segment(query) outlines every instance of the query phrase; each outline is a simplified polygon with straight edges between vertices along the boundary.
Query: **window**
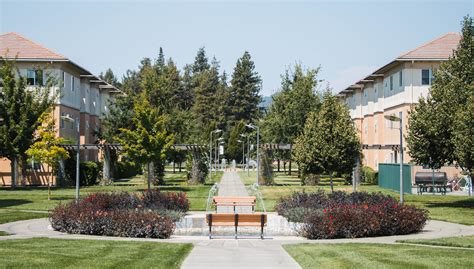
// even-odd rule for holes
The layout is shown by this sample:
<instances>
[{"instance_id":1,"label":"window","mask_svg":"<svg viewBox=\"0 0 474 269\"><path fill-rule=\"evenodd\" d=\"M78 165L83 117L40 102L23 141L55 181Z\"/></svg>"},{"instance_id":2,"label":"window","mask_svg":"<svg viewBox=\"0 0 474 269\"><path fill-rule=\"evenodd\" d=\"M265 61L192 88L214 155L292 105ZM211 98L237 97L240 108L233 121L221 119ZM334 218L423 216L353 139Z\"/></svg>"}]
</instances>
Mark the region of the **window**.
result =
<instances>
[{"instance_id":1,"label":"window","mask_svg":"<svg viewBox=\"0 0 474 269\"><path fill-rule=\"evenodd\" d=\"M403 72L404 71L400 70L399 75L399 86L402 87L403 85Z\"/></svg>"},{"instance_id":2,"label":"window","mask_svg":"<svg viewBox=\"0 0 474 269\"><path fill-rule=\"evenodd\" d=\"M422 69L422 85L431 85L430 76L431 70L429 69Z\"/></svg>"},{"instance_id":3,"label":"window","mask_svg":"<svg viewBox=\"0 0 474 269\"><path fill-rule=\"evenodd\" d=\"M390 91L394 90L393 89L393 76L390 76Z\"/></svg>"},{"instance_id":4,"label":"window","mask_svg":"<svg viewBox=\"0 0 474 269\"><path fill-rule=\"evenodd\" d=\"M367 134L368 133L368 129L367 122L364 126L364 133Z\"/></svg>"},{"instance_id":5,"label":"window","mask_svg":"<svg viewBox=\"0 0 474 269\"><path fill-rule=\"evenodd\" d=\"M71 91L74 91L75 89L75 81L74 76L71 75Z\"/></svg>"},{"instance_id":6,"label":"window","mask_svg":"<svg viewBox=\"0 0 474 269\"><path fill-rule=\"evenodd\" d=\"M374 125L374 133L377 133L377 120Z\"/></svg>"},{"instance_id":7,"label":"window","mask_svg":"<svg viewBox=\"0 0 474 269\"><path fill-rule=\"evenodd\" d=\"M65 115L64 111L62 114L61 112L60 127L62 129L64 129L64 126L65 122L63 118Z\"/></svg>"},{"instance_id":8,"label":"window","mask_svg":"<svg viewBox=\"0 0 474 269\"><path fill-rule=\"evenodd\" d=\"M65 88L65 78L66 76L64 70L62 73L62 87Z\"/></svg>"},{"instance_id":9,"label":"window","mask_svg":"<svg viewBox=\"0 0 474 269\"><path fill-rule=\"evenodd\" d=\"M38 86L44 86L43 83L43 71L41 70L27 70L27 85Z\"/></svg>"}]
</instances>

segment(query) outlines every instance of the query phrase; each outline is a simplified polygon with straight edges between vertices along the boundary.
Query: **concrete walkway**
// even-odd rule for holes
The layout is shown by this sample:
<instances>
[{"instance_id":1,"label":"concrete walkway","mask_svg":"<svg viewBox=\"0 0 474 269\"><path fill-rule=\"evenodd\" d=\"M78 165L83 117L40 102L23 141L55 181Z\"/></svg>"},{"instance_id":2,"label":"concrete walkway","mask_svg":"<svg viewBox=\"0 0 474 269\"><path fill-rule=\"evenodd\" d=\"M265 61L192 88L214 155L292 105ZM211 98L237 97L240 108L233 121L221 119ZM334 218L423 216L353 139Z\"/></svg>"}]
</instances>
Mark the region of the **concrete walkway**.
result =
<instances>
[{"instance_id":1,"label":"concrete walkway","mask_svg":"<svg viewBox=\"0 0 474 269\"><path fill-rule=\"evenodd\" d=\"M225 171L221 180L219 184L219 188L218 195L221 196L249 196L249 195L245 187L236 171ZM234 212L234 207L230 206L217 206L217 213L232 213ZM252 213L252 206L237 206L235 210L238 213Z\"/></svg>"}]
</instances>

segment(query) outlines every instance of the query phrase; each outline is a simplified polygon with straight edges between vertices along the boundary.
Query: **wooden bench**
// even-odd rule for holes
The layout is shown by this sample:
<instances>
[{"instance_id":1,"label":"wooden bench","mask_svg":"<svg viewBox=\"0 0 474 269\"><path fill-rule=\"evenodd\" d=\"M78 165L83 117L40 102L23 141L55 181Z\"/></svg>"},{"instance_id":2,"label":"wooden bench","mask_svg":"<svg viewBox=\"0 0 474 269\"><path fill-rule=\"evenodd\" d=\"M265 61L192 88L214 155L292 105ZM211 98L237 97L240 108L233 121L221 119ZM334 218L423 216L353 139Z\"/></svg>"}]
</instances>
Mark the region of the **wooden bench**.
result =
<instances>
[{"instance_id":1,"label":"wooden bench","mask_svg":"<svg viewBox=\"0 0 474 269\"><path fill-rule=\"evenodd\" d=\"M235 239L237 239L238 228L239 226L244 227L242 226L251 227L260 227L261 229L260 238L263 239L263 229L267 222L267 215L263 213L242 214L228 213L211 213L206 215L206 220L209 226L209 239L212 239L212 226L235 226Z\"/></svg>"},{"instance_id":2,"label":"wooden bench","mask_svg":"<svg viewBox=\"0 0 474 269\"><path fill-rule=\"evenodd\" d=\"M256 197L254 196L215 196L214 198L213 196L213 201L217 209L217 206L232 206L234 209L234 213L236 213L236 207L239 206L250 206L252 207L252 211L254 211L255 206L256 202Z\"/></svg>"}]
</instances>

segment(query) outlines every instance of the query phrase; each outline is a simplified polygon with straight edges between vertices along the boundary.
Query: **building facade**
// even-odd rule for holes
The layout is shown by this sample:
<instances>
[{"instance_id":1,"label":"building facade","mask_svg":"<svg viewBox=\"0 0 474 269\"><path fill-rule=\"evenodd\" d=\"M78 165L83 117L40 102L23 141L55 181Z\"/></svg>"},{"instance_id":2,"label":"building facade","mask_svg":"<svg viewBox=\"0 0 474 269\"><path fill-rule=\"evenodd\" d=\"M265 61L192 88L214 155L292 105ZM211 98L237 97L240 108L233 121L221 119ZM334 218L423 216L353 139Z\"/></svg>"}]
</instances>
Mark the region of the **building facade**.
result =
<instances>
[{"instance_id":1,"label":"building facade","mask_svg":"<svg viewBox=\"0 0 474 269\"><path fill-rule=\"evenodd\" d=\"M443 61L447 61L457 47L461 37L458 33L449 33L401 55L392 61L360 80L339 92L338 94L350 109L350 114L357 128L363 148L363 164L377 170L379 163L400 163L399 146L400 142L399 123L387 120L384 116L398 116L402 111L403 125L404 154L403 156L405 164L411 160L407 150L405 138L407 134L408 122L408 113L418 101L421 96L427 97L434 78L433 73Z\"/></svg>"},{"instance_id":2,"label":"building facade","mask_svg":"<svg viewBox=\"0 0 474 269\"><path fill-rule=\"evenodd\" d=\"M45 86L48 79L56 81L52 90L57 94L53 116L56 125L57 135L66 139L72 143L76 143L78 138L77 122L80 122L79 135L81 144L93 144L97 142L96 132L101 128L101 120L108 112L108 106L116 94L121 94L120 90L97 77L87 70L69 59L38 44L16 33L0 34L0 56L7 60L15 60L20 76L26 78L28 87L38 87ZM19 185L46 185L43 173L40 169L30 168L26 182L15 182ZM10 161L6 159L0 159L0 186L6 186L11 185L11 174ZM97 149L88 149L81 152L81 161L99 161L99 153ZM75 121L67 121L68 117Z\"/></svg>"}]
</instances>

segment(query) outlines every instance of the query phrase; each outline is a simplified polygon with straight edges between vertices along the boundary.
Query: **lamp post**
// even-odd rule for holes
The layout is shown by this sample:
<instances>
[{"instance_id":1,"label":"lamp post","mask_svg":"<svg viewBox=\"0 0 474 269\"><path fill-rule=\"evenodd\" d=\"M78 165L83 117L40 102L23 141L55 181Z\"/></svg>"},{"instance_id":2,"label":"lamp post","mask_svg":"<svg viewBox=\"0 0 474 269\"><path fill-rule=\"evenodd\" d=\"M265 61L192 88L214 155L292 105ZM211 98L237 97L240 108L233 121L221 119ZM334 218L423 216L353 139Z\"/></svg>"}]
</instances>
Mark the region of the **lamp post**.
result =
<instances>
[{"instance_id":1,"label":"lamp post","mask_svg":"<svg viewBox=\"0 0 474 269\"><path fill-rule=\"evenodd\" d=\"M221 138L216 139L215 150L215 157L216 155L215 161L216 159L215 166L215 173L217 176L217 170L219 166L219 147L220 143L225 139L223 137L219 137Z\"/></svg>"},{"instance_id":2,"label":"lamp post","mask_svg":"<svg viewBox=\"0 0 474 269\"><path fill-rule=\"evenodd\" d=\"M260 167L259 166L259 133L259 127L251 124L246 124L246 128L247 127L251 129L256 129L257 131L257 148L256 152L257 156L257 180L256 185L258 188L259 184L259 171Z\"/></svg>"},{"instance_id":3,"label":"lamp post","mask_svg":"<svg viewBox=\"0 0 474 269\"><path fill-rule=\"evenodd\" d=\"M242 144L242 167L244 163L245 154L244 152L245 142L241 140L237 140L237 142Z\"/></svg>"},{"instance_id":4,"label":"lamp post","mask_svg":"<svg viewBox=\"0 0 474 269\"><path fill-rule=\"evenodd\" d=\"M79 118L73 119L68 115L66 116L61 116L61 119L76 124L77 132L76 156L76 191L75 196L77 202L79 200L80 176L80 122Z\"/></svg>"},{"instance_id":5,"label":"lamp post","mask_svg":"<svg viewBox=\"0 0 474 269\"><path fill-rule=\"evenodd\" d=\"M217 162L218 168L219 170L223 169L223 168L220 162L220 146L223 145L224 145L223 138L221 137L222 138L218 144L218 148L217 151L218 153L217 158Z\"/></svg>"},{"instance_id":6,"label":"lamp post","mask_svg":"<svg viewBox=\"0 0 474 269\"><path fill-rule=\"evenodd\" d=\"M250 141L250 136L244 134L240 134L241 137L246 138L247 138L247 157L245 163L247 170L247 176L249 176L249 166L250 150L250 144L249 139Z\"/></svg>"},{"instance_id":7,"label":"lamp post","mask_svg":"<svg viewBox=\"0 0 474 269\"><path fill-rule=\"evenodd\" d=\"M214 133L219 133L223 131L219 129L217 129L210 132L209 152L209 161L210 175L212 172L212 160L213 162L212 155L212 137Z\"/></svg>"},{"instance_id":8,"label":"lamp post","mask_svg":"<svg viewBox=\"0 0 474 269\"><path fill-rule=\"evenodd\" d=\"M393 122L397 122L398 121L400 125L399 127L400 145L400 151L399 149L400 155L400 204L403 204L404 200L403 181L403 127L402 112L400 111L398 117L393 115L385 115L384 118L388 120Z\"/></svg>"}]
</instances>

